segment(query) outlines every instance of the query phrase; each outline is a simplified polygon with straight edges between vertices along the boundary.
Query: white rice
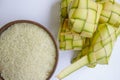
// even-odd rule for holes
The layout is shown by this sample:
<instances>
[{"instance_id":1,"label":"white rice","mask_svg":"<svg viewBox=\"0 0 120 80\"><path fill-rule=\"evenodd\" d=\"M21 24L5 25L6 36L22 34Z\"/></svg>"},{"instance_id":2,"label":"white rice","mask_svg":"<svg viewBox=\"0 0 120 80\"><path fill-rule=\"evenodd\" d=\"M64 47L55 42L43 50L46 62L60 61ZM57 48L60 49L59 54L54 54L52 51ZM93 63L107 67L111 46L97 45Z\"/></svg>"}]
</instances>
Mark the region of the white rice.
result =
<instances>
[{"instance_id":1,"label":"white rice","mask_svg":"<svg viewBox=\"0 0 120 80\"><path fill-rule=\"evenodd\" d=\"M56 52L54 44L51 38L47 32L41 28L38 27L38 26L28 23L18 23L13 25L5 31L0 35L0 72L2 77L6 80L46 80L50 74L50 73L53 69L55 62Z\"/></svg>"}]
</instances>

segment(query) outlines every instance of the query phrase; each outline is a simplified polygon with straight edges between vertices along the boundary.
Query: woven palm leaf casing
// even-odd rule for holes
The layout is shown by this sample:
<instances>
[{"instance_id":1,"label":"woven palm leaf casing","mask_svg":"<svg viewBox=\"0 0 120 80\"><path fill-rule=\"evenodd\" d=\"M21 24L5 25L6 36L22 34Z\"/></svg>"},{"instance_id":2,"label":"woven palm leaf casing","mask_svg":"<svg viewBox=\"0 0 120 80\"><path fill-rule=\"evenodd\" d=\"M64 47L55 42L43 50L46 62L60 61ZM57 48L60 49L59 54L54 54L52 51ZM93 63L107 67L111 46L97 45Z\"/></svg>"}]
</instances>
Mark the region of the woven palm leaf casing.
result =
<instances>
[{"instance_id":1,"label":"woven palm leaf casing","mask_svg":"<svg viewBox=\"0 0 120 80\"><path fill-rule=\"evenodd\" d=\"M116 33L118 37L119 36L120 36L120 25Z\"/></svg>"},{"instance_id":2,"label":"woven palm leaf casing","mask_svg":"<svg viewBox=\"0 0 120 80\"><path fill-rule=\"evenodd\" d=\"M68 19L65 19L63 25L62 24L61 29L59 35L59 44L60 42L59 46L60 44L60 49L63 50L81 50L83 46L85 43L85 38L81 37L80 34L73 32L71 32L68 26Z\"/></svg>"},{"instance_id":3,"label":"woven palm leaf casing","mask_svg":"<svg viewBox=\"0 0 120 80\"><path fill-rule=\"evenodd\" d=\"M118 35L116 33L117 28L116 30L116 28L106 23L107 24L100 24L97 31L95 32L93 37L90 39L88 43L90 43L89 48L87 47L86 51L87 50L86 52L84 48L82 52L83 53L78 54L80 55L78 56L77 57L73 59L73 63L74 62L78 60L82 57L86 55L88 56L89 62L90 64L88 65L92 65L97 63L102 64L107 64L112 51L113 46L115 41L116 40Z\"/></svg>"},{"instance_id":4,"label":"woven palm leaf casing","mask_svg":"<svg viewBox=\"0 0 120 80\"><path fill-rule=\"evenodd\" d=\"M76 56L72 59L71 63L74 63L75 62L84 56L88 54L89 46L90 48L90 44L91 40L90 42L91 39L90 38L86 38L85 40L85 44L83 45L83 49L79 52L81 53L76 54Z\"/></svg>"},{"instance_id":5,"label":"woven palm leaf casing","mask_svg":"<svg viewBox=\"0 0 120 80\"><path fill-rule=\"evenodd\" d=\"M104 3L105 2L109 2L114 3L116 1L114 0L94 0L97 2Z\"/></svg>"},{"instance_id":6,"label":"woven palm leaf casing","mask_svg":"<svg viewBox=\"0 0 120 80\"><path fill-rule=\"evenodd\" d=\"M61 11L61 16L64 20L64 18L68 18L68 8L70 4L73 0L61 0L61 5L60 3Z\"/></svg>"},{"instance_id":7,"label":"woven palm leaf casing","mask_svg":"<svg viewBox=\"0 0 120 80\"><path fill-rule=\"evenodd\" d=\"M92 37L93 34L96 30L98 22L102 8L102 5L91 0L74 0L71 5L70 7L69 14L69 21L71 29L72 30L75 32L76 32L81 34L81 36L86 37Z\"/></svg>"},{"instance_id":8,"label":"woven palm leaf casing","mask_svg":"<svg viewBox=\"0 0 120 80\"><path fill-rule=\"evenodd\" d=\"M99 22L102 23L108 23L116 27L118 27L120 24L120 5L116 3L113 4L109 2L105 2L107 3L103 3L103 8L100 18Z\"/></svg>"}]
</instances>

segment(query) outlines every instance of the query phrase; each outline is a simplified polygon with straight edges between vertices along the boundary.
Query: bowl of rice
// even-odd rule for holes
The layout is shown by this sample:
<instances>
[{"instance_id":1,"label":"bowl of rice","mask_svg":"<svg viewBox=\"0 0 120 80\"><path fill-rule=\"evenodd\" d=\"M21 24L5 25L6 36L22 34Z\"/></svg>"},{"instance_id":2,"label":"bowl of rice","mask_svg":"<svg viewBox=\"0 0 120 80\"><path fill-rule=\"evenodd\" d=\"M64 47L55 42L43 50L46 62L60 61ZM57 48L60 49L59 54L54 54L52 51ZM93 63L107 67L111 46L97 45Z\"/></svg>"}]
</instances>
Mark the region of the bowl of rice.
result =
<instances>
[{"instance_id":1,"label":"bowl of rice","mask_svg":"<svg viewBox=\"0 0 120 80\"><path fill-rule=\"evenodd\" d=\"M55 71L58 59L58 51L56 43L52 35L51 34L45 27L38 23L33 21L25 20L16 20L18 21L13 21L5 25L1 28L0 29L0 75L1 79L0 80L50 80L50 79L54 72Z\"/></svg>"}]
</instances>

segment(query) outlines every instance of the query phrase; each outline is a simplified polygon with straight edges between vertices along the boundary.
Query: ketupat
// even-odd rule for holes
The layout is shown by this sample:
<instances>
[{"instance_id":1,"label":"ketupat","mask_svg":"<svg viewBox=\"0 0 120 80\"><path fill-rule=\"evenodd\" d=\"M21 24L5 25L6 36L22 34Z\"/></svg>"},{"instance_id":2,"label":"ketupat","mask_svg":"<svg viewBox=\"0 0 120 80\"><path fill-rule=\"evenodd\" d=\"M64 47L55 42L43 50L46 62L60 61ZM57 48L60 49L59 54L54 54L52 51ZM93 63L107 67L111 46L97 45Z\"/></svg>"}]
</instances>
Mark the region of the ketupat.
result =
<instances>
[{"instance_id":1,"label":"ketupat","mask_svg":"<svg viewBox=\"0 0 120 80\"><path fill-rule=\"evenodd\" d=\"M114 3L114 4L110 2L105 2L107 3L103 3L103 10L102 10L99 22L102 23L108 23L116 27L118 27L120 24L120 5L118 3Z\"/></svg>"},{"instance_id":2,"label":"ketupat","mask_svg":"<svg viewBox=\"0 0 120 80\"><path fill-rule=\"evenodd\" d=\"M107 29L106 30L104 29L104 33L103 30L100 28L101 30L98 30L95 32L94 37L92 39L89 39L89 43L90 45L87 46L90 46L89 49L92 49L92 52L96 52L96 50L98 50L101 45L101 48L103 48L106 45L105 43L108 43L107 41L111 41L111 38L106 36L108 36L112 34L108 34L108 30ZM73 61L72 62L74 62L81 58L81 55L83 55L83 56L87 54L89 55L88 47L82 50L82 52L77 57L73 59ZM98 41L98 42L95 42L96 40L95 40L96 34L98 34L97 38L99 36L101 36L101 37L106 37L106 40L105 39L98 38L101 39L101 40ZM118 31L120 29L116 28L116 29L118 29L116 34L117 37L119 33L118 33ZM112 37L115 37L115 34L114 35L112 35ZM106 24L109 27L110 25L109 24ZM106 51L109 51L109 50L106 50ZM100 35L100 33L102 34ZM85 49L87 50L85 51ZM93 59L92 57L91 59ZM101 26L102 26L102 23ZM112 49L109 49L112 50ZM100 31L98 32L98 31ZM105 24L104 25L105 25ZM99 26L100 27L100 26ZM113 27L114 28L114 27ZM99 29L99 28L98 29ZM108 29L109 29L109 28ZM109 31L110 32L110 31ZM99 34L98 33L99 33ZM115 39L116 39L116 38ZM88 40L87 40L88 41ZM112 40L113 41L113 40ZM113 43L112 43L113 44ZM94 45L94 46L93 46ZM103 46L103 47L102 46ZM101 53L102 54L102 53ZM107 63L107 62L106 63Z\"/></svg>"},{"instance_id":3,"label":"ketupat","mask_svg":"<svg viewBox=\"0 0 120 80\"><path fill-rule=\"evenodd\" d=\"M115 42L118 36L119 32L118 29L119 31L119 29L110 25L106 23L104 24L100 24L97 30L94 34L94 35L91 39L90 46L88 51L86 55L85 55L79 59L75 60L77 61L75 62L65 69L59 73L57 77L60 79L64 78L65 77L75 71L84 66L88 66L93 67L98 63L99 64L108 64L109 57L111 56L113 45L114 47L114 42Z\"/></svg>"},{"instance_id":4,"label":"ketupat","mask_svg":"<svg viewBox=\"0 0 120 80\"><path fill-rule=\"evenodd\" d=\"M61 25L61 29L59 33L59 41L60 49L63 50L81 50L83 46L85 43L85 38L81 37L80 34L70 31L69 27L68 26L68 19L65 19L63 23L63 25Z\"/></svg>"},{"instance_id":5,"label":"ketupat","mask_svg":"<svg viewBox=\"0 0 120 80\"><path fill-rule=\"evenodd\" d=\"M70 7L68 17L69 15L69 21L71 30L74 30L72 31L77 32L81 34L81 36L86 37L92 37L94 32L95 32L97 27L100 15L102 9L102 5L91 0L74 0L71 5Z\"/></svg>"}]
</instances>

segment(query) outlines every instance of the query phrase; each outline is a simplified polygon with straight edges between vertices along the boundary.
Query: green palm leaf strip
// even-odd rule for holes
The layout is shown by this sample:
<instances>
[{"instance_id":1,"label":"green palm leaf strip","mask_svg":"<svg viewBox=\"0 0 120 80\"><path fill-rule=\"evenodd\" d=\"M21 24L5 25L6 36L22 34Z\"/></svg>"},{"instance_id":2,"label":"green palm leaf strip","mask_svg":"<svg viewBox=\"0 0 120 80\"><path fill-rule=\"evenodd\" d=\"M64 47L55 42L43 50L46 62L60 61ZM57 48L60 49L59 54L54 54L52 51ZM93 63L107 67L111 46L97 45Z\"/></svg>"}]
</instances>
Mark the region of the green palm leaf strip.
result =
<instances>
[{"instance_id":1,"label":"green palm leaf strip","mask_svg":"<svg viewBox=\"0 0 120 80\"><path fill-rule=\"evenodd\" d=\"M116 1L114 0L93 0L100 3L109 2L114 3Z\"/></svg>"},{"instance_id":2,"label":"green palm leaf strip","mask_svg":"<svg viewBox=\"0 0 120 80\"><path fill-rule=\"evenodd\" d=\"M61 0L60 6L61 12L61 21L62 21L67 18L68 18L68 9L73 0Z\"/></svg>"}]
</instances>

